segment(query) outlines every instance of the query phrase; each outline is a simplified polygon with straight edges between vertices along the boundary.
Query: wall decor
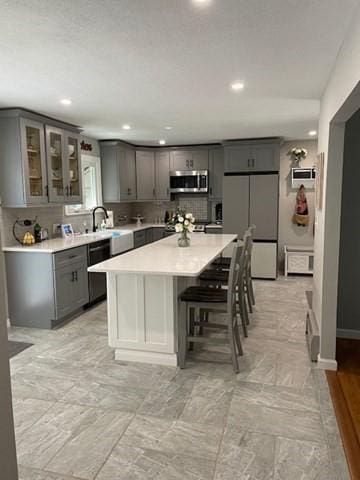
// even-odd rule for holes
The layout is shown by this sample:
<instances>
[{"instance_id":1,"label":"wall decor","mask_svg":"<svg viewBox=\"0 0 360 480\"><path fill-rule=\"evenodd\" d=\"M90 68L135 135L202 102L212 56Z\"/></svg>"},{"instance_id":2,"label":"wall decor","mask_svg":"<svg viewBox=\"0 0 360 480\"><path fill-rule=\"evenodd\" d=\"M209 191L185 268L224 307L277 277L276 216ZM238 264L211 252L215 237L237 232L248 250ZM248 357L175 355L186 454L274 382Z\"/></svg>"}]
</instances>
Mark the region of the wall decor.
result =
<instances>
[{"instance_id":1,"label":"wall decor","mask_svg":"<svg viewBox=\"0 0 360 480\"><path fill-rule=\"evenodd\" d=\"M291 157L291 159L295 162L296 166L299 166L301 161L302 160L306 158L308 153L306 149L304 148L293 147L287 154L287 155Z\"/></svg>"},{"instance_id":2,"label":"wall decor","mask_svg":"<svg viewBox=\"0 0 360 480\"><path fill-rule=\"evenodd\" d=\"M81 146L81 150L86 151L92 151L92 145L90 143L86 143L83 139L83 141L81 141L80 146Z\"/></svg>"},{"instance_id":3,"label":"wall decor","mask_svg":"<svg viewBox=\"0 0 360 480\"><path fill-rule=\"evenodd\" d=\"M306 195L306 190L304 186L305 185L301 185L298 190L296 197L296 201L295 212L293 216L293 223L299 226L303 226L304 227L308 225L309 221L309 213Z\"/></svg>"},{"instance_id":4,"label":"wall decor","mask_svg":"<svg viewBox=\"0 0 360 480\"><path fill-rule=\"evenodd\" d=\"M316 208L320 210L322 209L323 203L323 190L324 164L325 156L324 152L322 152L317 155L316 171L315 186Z\"/></svg>"}]
</instances>

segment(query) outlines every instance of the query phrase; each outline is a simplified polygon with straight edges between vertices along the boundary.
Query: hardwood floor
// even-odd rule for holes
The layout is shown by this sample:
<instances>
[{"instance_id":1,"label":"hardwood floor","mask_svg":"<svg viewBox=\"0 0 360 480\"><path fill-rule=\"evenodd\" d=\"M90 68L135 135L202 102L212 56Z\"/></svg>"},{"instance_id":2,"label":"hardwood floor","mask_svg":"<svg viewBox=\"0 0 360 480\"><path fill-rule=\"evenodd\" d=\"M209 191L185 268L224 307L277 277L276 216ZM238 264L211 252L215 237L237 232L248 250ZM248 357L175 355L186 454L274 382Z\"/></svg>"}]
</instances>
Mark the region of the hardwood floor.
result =
<instances>
[{"instance_id":1,"label":"hardwood floor","mask_svg":"<svg viewBox=\"0 0 360 480\"><path fill-rule=\"evenodd\" d=\"M360 454L360 340L341 339L337 339L337 350L338 372L327 372L327 377L336 415L344 445L346 455L353 480L360 480L360 462L358 461Z\"/></svg>"}]
</instances>

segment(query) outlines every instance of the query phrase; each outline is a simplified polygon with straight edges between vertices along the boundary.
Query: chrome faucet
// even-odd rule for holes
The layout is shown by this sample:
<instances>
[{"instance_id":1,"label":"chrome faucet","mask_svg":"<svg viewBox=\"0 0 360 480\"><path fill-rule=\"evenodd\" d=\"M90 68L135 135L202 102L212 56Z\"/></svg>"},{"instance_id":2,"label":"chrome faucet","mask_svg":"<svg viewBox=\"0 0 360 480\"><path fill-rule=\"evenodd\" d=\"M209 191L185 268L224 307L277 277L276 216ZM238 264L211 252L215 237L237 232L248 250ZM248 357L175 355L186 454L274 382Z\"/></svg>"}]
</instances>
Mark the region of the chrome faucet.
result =
<instances>
[{"instance_id":1,"label":"chrome faucet","mask_svg":"<svg viewBox=\"0 0 360 480\"><path fill-rule=\"evenodd\" d=\"M108 213L105 207L101 206L98 206L94 208L92 212L93 222L93 226L92 231L95 232L96 232L97 228L95 222L95 214L98 209L104 210L103 211L105 215L106 220L107 219L109 218Z\"/></svg>"}]
</instances>

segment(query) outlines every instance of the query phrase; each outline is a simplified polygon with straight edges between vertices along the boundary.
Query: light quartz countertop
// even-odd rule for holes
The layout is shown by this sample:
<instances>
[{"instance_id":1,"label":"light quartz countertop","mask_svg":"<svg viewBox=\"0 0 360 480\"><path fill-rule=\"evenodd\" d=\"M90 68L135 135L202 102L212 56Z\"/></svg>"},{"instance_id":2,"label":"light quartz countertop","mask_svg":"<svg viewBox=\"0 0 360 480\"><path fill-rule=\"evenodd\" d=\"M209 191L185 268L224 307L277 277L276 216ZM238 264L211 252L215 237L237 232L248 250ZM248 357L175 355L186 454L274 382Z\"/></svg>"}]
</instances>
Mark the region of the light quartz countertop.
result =
<instances>
[{"instance_id":1,"label":"light quartz countertop","mask_svg":"<svg viewBox=\"0 0 360 480\"><path fill-rule=\"evenodd\" d=\"M161 275L174 276L197 277L227 246L238 237L232 234L215 234L195 233L190 236L191 242L190 247L178 247L177 241L178 235L171 236L147 245L93 266L89 267L88 271L93 272L125 273L130 274Z\"/></svg>"},{"instance_id":2,"label":"light quartz countertop","mask_svg":"<svg viewBox=\"0 0 360 480\"><path fill-rule=\"evenodd\" d=\"M140 227L134 223L123 225L110 229L93 233L75 235L68 238L55 238L31 245L22 245L18 244L10 246L3 247L3 252L21 252L44 253L53 253L85 245L99 241L103 239L110 239L112 236L114 231L130 231L134 232L143 230L154 227L164 228L166 224L157 224L143 223Z\"/></svg>"}]
</instances>

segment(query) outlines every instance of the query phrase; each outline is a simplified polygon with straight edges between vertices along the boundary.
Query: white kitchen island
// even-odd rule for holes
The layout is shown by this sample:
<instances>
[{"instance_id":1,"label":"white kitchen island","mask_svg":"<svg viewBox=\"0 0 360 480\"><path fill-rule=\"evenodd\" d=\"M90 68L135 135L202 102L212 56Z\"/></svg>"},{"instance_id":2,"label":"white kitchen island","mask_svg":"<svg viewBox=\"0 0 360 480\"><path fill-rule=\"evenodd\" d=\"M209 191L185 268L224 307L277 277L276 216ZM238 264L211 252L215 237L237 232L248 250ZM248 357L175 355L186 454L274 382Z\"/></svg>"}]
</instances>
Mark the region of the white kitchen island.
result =
<instances>
[{"instance_id":1,"label":"white kitchen island","mask_svg":"<svg viewBox=\"0 0 360 480\"><path fill-rule=\"evenodd\" d=\"M179 294L191 284L195 284L200 273L228 246L236 239L237 235L225 234L210 234L196 233L191 235L191 247L182 248L177 246L178 235L174 235L90 267L89 272L105 272L107 276L108 320L109 345L115 348L115 356L117 360L142 362L173 366L178 364L177 356L178 344L177 330L180 306L178 299Z\"/></svg>"}]
</instances>

